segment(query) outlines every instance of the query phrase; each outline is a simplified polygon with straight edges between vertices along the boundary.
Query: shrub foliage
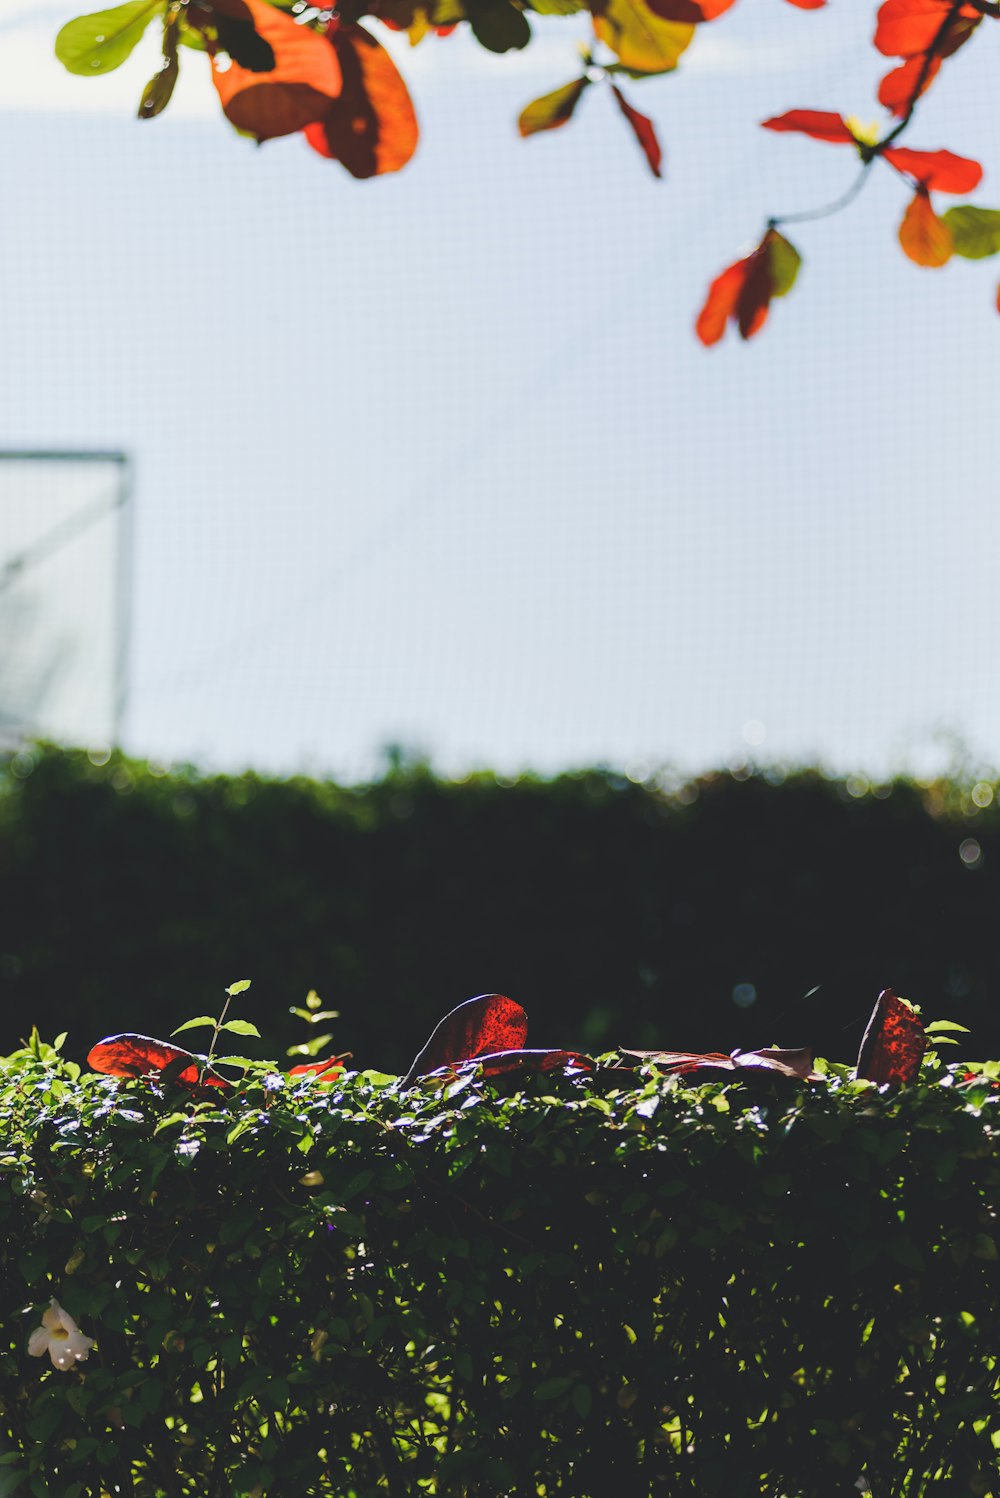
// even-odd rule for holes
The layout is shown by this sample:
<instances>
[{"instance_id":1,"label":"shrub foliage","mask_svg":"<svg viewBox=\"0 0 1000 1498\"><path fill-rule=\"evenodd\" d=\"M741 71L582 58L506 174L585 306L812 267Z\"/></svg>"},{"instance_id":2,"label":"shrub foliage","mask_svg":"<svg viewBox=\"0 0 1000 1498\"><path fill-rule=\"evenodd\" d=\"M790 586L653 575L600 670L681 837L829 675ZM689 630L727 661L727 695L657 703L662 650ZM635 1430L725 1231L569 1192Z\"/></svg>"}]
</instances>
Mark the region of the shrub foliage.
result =
<instances>
[{"instance_id":1,"label":"shrub foliage","mask_svg":"<svg viewBox=\"0 0 1000 1498\"><path fill-rule=\"evenodd\" d=\"M402 1090L397 1079L368 1071L326 1085L255 1066L233 1090L199 1097L162 1079L123 1081L87 1073L35 1038L0 1070L5 1128L0 1159L0 1492L78 1498L124 1493L144 1498L282 1498L453 1495L457 1498L606 1498L607 1493L825 1498L865 1476L876 1498L993 1492L999 1443L998 1064L970 1082L965 1065L948 1068L932 1052L915 1086L881 1089L833 1066L813 1084L767 1074L689 1084L658 1069L484 1080L474 1068ZM28 1342L53 1296L96 1346L67 1373L28 1353Z\"/></svg>"},{"instance_id":2,"label":"shrub foliage","mask_svg":"<svg viewBox=\"0 0 1000 1498\"><path fill-rule=\"evenodd\" d=\"M531 1013L532 1044L604 1049L617 1044L705 1051L775 1042L851 1061L872 996L888 981L970 1028L970 1054L1000 1056L1000 947L995 934L1000 895L1000 800L986 781L922 787L903 781L873 788L804 771L775 784L764 775L714 775L668 790L600 770L502 784L486 773L458 783L406 766L367 786L162 771L116 755L96 766L83 752L31 751L0 762L0 1050L11 1050L26 1035L25 1014L48 1036L69 1030L68 1054L82 1062L92 1041L111 1031L139 1030L166 1037L186 1014L214 1008L217 989L238 969L254 976L252 1017L264 1039L252 1054L281 1054L302 1035L290 1011L312 987L345 1018L333 1044L353 1049L356 1065L402 1072L426 1036L427 1017L484 988L515 995Z\"/></svg>"}]
</instances>

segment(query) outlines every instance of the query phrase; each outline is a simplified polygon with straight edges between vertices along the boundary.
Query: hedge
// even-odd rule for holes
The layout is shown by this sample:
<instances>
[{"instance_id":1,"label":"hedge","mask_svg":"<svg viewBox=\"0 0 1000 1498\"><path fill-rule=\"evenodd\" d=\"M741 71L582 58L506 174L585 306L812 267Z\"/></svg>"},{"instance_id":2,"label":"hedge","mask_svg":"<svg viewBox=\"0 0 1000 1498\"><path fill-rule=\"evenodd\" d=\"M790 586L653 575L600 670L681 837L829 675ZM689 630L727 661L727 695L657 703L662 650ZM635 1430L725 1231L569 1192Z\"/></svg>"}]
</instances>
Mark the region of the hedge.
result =
<instances>
[{"instance_id":1,"label":"hedge","mask_svg":"<svg viewBox=\"0 0 1000 1498\"><path fill-rule=\"evenodd\" d=\"M607 1498L607 1494L819 1498L869 1487L875 1498L994 1493L999 1453L998 1066L946 1065L932 1052L915 1086L882 1089L830 1064L813 1084L770 1075L689 1085L649 1064L634 1074L520 1076L488 1085L474 1065L453 1079L425 1077L407 1092L388 1074L357 1072L323 1086L258 1065L231 1092L202 1097L158 1079L119 1081L85 1072L35 1037L0 1067L4 1132L0 1168L0 1493L47 1498L282 1498L450 1495L454 1498ZM52 1296L96 1346L67 1372L50 1365L38 1327Z\"/></svg>"},{"instance_id":2,"label":"hedge","mask_svg":"<svg viewBox=\"0 0 1000 1498\"><path fill-rule=\"evenodd\" d=\"M81 1061L91 1040L110 1030L147 1029L164 1036L194 1009L209 1008L234 970L252 976L261 1055L280 1054L302 1037L289 1011L313 988L342 1015L332 1045L353 1050L356 1066L402 1070L423 1037L424 1018L485 987L513 995L529 1009L536 1043L580 1048L671 1045L695 1051L765 1044L806 1045L847 1061L869 997L889 982L971 1029L971 1054L1000 1055L1000 946L994 937L1000 898L1000 812L991 781L933 785L828 780L816 771L709 774L691 783L636 783L605 770L503 783L487 772L457 783L405 764L368 787L163 770L115 755L96 765L83 752L23 751L0 766L0 1051L20 1044L28 1015L49 1037L68 1029L67 1053Z\"/></svg>"}]
</instances>

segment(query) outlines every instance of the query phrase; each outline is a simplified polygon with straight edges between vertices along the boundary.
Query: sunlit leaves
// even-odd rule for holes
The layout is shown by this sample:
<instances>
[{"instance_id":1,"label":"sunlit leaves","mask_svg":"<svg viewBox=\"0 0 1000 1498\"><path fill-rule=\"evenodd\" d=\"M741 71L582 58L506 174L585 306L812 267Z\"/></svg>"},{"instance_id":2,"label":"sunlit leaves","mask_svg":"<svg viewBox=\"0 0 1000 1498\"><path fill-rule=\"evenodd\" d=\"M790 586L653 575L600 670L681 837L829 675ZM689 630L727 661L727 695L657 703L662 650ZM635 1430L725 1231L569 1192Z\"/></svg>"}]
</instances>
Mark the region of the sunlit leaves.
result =
<instances>
[{"instance_id":1,"label":"sunlit leaves","mask_svg":"<svg viewBox=\"0 0 1000 1498\"><path fill-rule=\"evenodd\" d=\"M643 0L595 0L592 6L594 30L597 36L627 67L641 72L660 73L672 71L691 42L696 29L693 24L667 21L656 15Z\"/></svg>"},{"instance_id":2,"label":"sunlit leaves","mask_svg":"<svg viewBox=\"0 0 1000 1498\"><path fill-rule=\"evenodd\" d=\"M273 55L274 66L261 73L241 65L215 43L210 44L213 80L226 116L239 129L256 137L258 141L294 133L323 116L331 100L341 92L341 76L336 53L324 38L262 0L215 0L214 9L237 21L250 20L257 35Z\"/></svg>"},{"instance_id":3,"label":"sunlit leaves","mask_svg":"<svg viewBox=\"0 0 1000 1498\"><path fill-rule=\"evenodd\" d=\"M388 53L374 37L361 26L331 21L327 41L336 56L342 78L340 97L330 101L320 119L305 128L306 141L320 154L339 161L355 178L366 178L399 170L411 159L419 138L418 124L408 90Z\"/></svg>"},{"instance_id":4,"label":"sunlit leaves","mask_svg":"<svg viewBox=\"0 0 1000 1498\"><path fill-rule=\"evenodd\" d=\"M89 76L110 72L125 62L142 37L153 18L164 10L164 0L130 0L127 4L74 19L61 28L56 40L55 49L57 56L70 73Z\"/></svg>"},{"instance_id":5,"label":"sunlit leaves","mask_svg":"<svg viewBox=\"0 0 1000 1498\"><path fill-rule=\"evenodd\" d=\"M904 63L891 71L882 79L878 93L879 101L896 116L906 116L937 75L943 59L953 55L969 38L982 19L982 14L970 5L957 5L951 0L887 0L879 10L874 45L883 55L903 57Z\"/></svg>"},{"instance_id":6,"label":"sunlit leaves","mask_svg":"<svg viewBox=\"0 0 1000 1498\"><path fill-rule=\"evenodd\" d=\"M713 281L696 323L696 335L706 347L721 341L729 321L734 323L741 337L746 340L759 331L766 320L771 299L788 293L795 281L801 261L796 248L774 228L770 228L757 248L749 255L731 265Z\"/></svg>"},{"instance_id":7,"label":"sunlit leaves","mask_svg":"<svg viewBox=\"0 0 1000 1498\"><path fill-rule=\"evenodd\" d=\"M87 1059L92 1070L123 1078L162 1075L165 1079L189 1086L204 1086L224 1089L230 1085L225 1080L205 1068L203 1059L169 1043L138 1034L126 1033L105 1038L92 1048Z\"/></svg>"},{"instance_id":8,"label":"sunlit leaves","mask_svg":"<svg viewBox=\"0 0 1000 1498\"><path fill-rule=\"evenodd\" d=\"M617 86L612 84L612 93L618 106L631 128L645 156L654 176L659 178L661 174L662 151L652 121L631 106Z\"/></svg>"},{"instance_id":9,"label":"sunlit leaves","mask_svg":"<svg viewBox=\"0 0 1000 1498\"><path fill-rule=\"evenodd\" d=\"M686 1076L715 1076L731 1080L740 1074L766 1072L800 1080L821 1080L820 1074L815 1071L813 1053L807 1048L791 1050L772 1048L726 1053L694 1053L658 1050L622 1049L623 1057L654 1064L665 1073Z\"/></svg>"},{"instance_id":10,"label":"sunlit leaves","mask_svg":"<svg viewBox=\"0 0 1000 1498\"><path fill-rule=\"evenodd\" d=\"M496 1051L522 1047L527 1035L527 1017L522 1007L509 997L497 994L487 994L470 999L449 1012L439 1023L421 1051L414 1060L402 1084L407 1087L419 1076L445 1066Z\"/></svg>"},{"instance_id":11,"label":"sunlit leaves","mask_svg":"<svg viewBox=\"0 0 1000 1498\"><path fill-rule=\"evenodd\" d=\"M941 217L951 233L953 253L968 259L983 259L1000 252L1000 210L980 208L970 204L951 207Z\"/></svg>"},{"instance_id":12,"label":"sunlit leaves","mask_svg":"<svg viewBox=\"0 0 1000 1498\"><path fill-rule=\"evenodd\" d=\"M927 268L940 268L948 262L953 252L951 229L935 212L926 188L921 186L908 205L899 229L899 242L905 253L914 263Z\"/></svg>"},{"instance_id":13,"label":"sunlit leaves","mask_svg":"<svg viewBox=\"0 0 1000 1498\"><path fill-rule=\"evenodd\" d=\"M888 988L880 993L863 1038L857 1065L857 1078L873 1081L879 1084L905 1084L915 1081L926 1046L926 1036L919 1018L913 1008Z\"/></svg>"},{"instance_id":14,"label":"sunlit leaves","mask_svg":"<svg viewBox=\"0 0 1000 1498\"><path fill-rule=\"evenodd\" d=\"M591 80L584 76L533 101L521 113L518 120L519 134L524 137L561 127L570 119Z\"/></svg>"}]
</instances>

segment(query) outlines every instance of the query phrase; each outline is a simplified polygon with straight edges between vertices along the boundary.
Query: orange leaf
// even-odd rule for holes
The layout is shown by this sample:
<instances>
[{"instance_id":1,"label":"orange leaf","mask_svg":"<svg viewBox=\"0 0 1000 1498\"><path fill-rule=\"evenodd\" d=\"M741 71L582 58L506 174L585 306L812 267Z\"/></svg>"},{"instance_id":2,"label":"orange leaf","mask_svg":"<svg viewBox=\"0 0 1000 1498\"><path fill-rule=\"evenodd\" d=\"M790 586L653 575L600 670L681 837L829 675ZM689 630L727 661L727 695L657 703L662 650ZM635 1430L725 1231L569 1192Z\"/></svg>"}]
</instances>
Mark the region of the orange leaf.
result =
<instances>
[{"instance_id":1,"label":"orange leaf","mask_svg":"<svg viewBox=\"0 0 1000 1498\"><path fill-rule=\"evenodd\" d=\"M157 1074L173 1066L173 1078L176 1082L193 1087L199 1086L199 1075L205 1063L190 1052L166 1042L138 1034L125 1033L106 1038L95 1045L89 1053L87 1060L94 1071L123 1078L133 1078ZM202 1079L201 1086L227 1089L230 1083L209 1069Z\"/></svg>"},{"instance_id":2,"label":"orange leaf","mask_svg":"<svg viewBox=\"0 0 1000 1498\"><path fill-rule=\"evenodd\" d=\"M336 59L343 79L341 96L329 103L321 118L305 127L306 138L311 147L326 158L338 160L355 178L366 178L400 170L413 156L419 137L418 124L407 87L386 50L369 32L359 25L332 20L327 32L327 48Z\"/></svg>"},{"instance_id":3,"label":"orange leaf","mask_svg":"<svg viewBox=\"0 0 1000 1498\"><path fill-rule=\"evenodd\" d=\"M927 152L898 147L884 149L883 156L897 168L913 177L929 190L963 194L974 190L982 180L983 170L979 162L958 156L946 150Z\"/></svg>"},{"instance_id":4,"label":"orange leaf","mask_svg":"<svg viewBox=\"0 0 1000 1498\"><path fill-rule=\"evenodd\" d=\"M612 92L621 111L631 127L646 157L653 175L660 179L661 173L662 151L652 121L631 106L616 85L612 85Z\"/></svg>"},{"instance_id":5,"label":"orange leaf","mask_svg":"<svg viewBox=\"0 0 1000 1498\"><path fill-rule=\"evenodd\" d=\"M915 1081L926 1046L924 1028L914 1010L888 988L880 993L862 1041L856 1072L857 1078L874 1081L878 1084L904 1084Z\"/></svg>"},{"instance_id":6,"label":"orange leaf","mask_svg":"<svg viewBox=\"0 0 1000 1498\"><path fill-rule=\"evenodd\" d=\"M722 339L729 318L733 315L746 274L747 260L743 259L728 267L711 283L707 297L696 322L696 334L705 347L713 345Z\"/></svg>"},{"instance_id":7,"label":"orange leaf","mask_svg":"<svg viewBox=\"0 0 1000 1498\"><path fill-rule=\"evenodd\" d=\"M762 121L762 127L778 132L802 133L816 139L834 143L857 145L856 139L841 115L831 112L808 110L791 110L780 116Z\"/></svg>"},{"instance_id":8,"label":"orange leaf","mask_svg":"<svg viewBox=\"0 0 1000 1498\"><path fill-rule=\"evenodd\" d=\"M788 0L788 2L801 9L810 10L821 8L827 3L827 0Z\"/></svg>"},{"instance_id":9,"label":"orange leaf","mask_svg":"<svg viewBox=\"0 0 1000 1498\"><path fill-rule=\"evenodd\" d=\"M924 55L918 55L891 71L882 78L877 95L879 102L896 116L903 117L914 101L919 82L920 96L930 87L941 67L941 57L935 56L924 74Z\"/></svg>"},{"instance_id":10,"label":"orange leaf","mask_svg":"<svg viewBox=\"0 0 1000 1498\"><path fill-rule=\"evenodd\" d=\"M921 186L908 206L899 229L899 241L906 255L917 264L929 268L939 268L947 263L952 254L953 246L951 228L934 212L927 189Z\"/></svg>"},{"instance_id":11,"label":"orange leaf","mask_svg":"<svg viewBox=\"0 0 1000 1498\"><path fill-rule=\"evenodd\" d=\"M273 54L274 66L264 71L254 71L237 63L215 43L210 43L213 81L226 116L236 128L254 136L260 141L297 132L323 114L342 86L337 57L323 38L264 0L213 0L213 9L229 19L248 21Z\"/></svg>"}]
</instances>

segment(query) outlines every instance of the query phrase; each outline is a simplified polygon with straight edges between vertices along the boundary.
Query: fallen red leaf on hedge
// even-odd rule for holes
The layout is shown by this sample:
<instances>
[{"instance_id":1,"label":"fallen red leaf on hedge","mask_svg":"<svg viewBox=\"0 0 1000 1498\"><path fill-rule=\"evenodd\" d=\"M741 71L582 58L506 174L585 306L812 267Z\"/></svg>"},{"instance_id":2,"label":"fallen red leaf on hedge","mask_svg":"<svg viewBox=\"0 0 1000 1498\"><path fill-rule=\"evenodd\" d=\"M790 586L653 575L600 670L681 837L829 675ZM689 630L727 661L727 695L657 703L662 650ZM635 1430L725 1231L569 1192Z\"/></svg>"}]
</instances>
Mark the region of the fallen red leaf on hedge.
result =
<instances>
[{"instance_id":1,"label":"fallen red leaf on hedge","mask_svg":"<svg viewBox=\"0 0 1000 1498\"><path fill-rule=\"evenodd\" d=\"M317 1061L301 1064L289 1069L288 1075L292 1077L305 1077L310 1076L314 1079L326 1082L333 1082L343 1075L346 1069L343 1063L347 1058L346 1054L342 1056L334 1056L322 1061Z\"/></svg>"},{"instance_id":2,"label":"fallen red leaf on hedge","mask_svg":"<svg viewBox=\"0 0 1000 1498\"><path fill-rule=\"evenodd\" d=\"M415 1058L401 1085L406 1088L418 1077L437 1070L441 1067L523 1046L528 1030L526 1013L520 1005L504 995L486 994L470 999L449 1012L438 1024L425 1045Z\"/></svg>"},{"instance_id":3,"label":"fallen red leaf on hedge","mask_svg":"<svg viewBox=\"0 0 1000 1498\"><path fill-rule=\"evenodd\" d=\"M926 1046L926 1037L923 1025L911 1006L899 998L888 988L880 993L862 1041L856 1072L857 1078L873 1081L879 1084L905 1084L916 1080Z\"/></svg>"},{"instance_id":4,"label":"fallen red leaf on hedge","mask_svg":"<svg viewBox=\"0 0 1000 1498\"><path fill-rule=\"evenodd\" d=\"M821 1080L821 1075L814 1070L813 1052L809 1048L793 1049L767 1048L750 1051L735 1050L730 1053L693 1053L657 1050L639 1050L622 1048L622 1055L655 1064L670 1074L687 1075L708 1073L731 1075L742 1071L771 1072L804 1080Z\"/></svg>"},{"instance_id":5,"label":"fallen red leaf on hedge","mask_svg":"<svg viewBox=\"0 0 1000 1498\"><path fill-rule=\"evenodd\" d=\"M231 1083L210 1069L201 1077L204 1061L190 1052L160 1040L138 1034L124 1033L103 1039L92 1048L86 1060L93 1070L118 1077L133 1078L158 1074L171 1067L172 1079L186 1086L201 1086L228 1089Z\"/></svg>"},{"instance_id":6,"label":"fallen red leaf on hedge","mask_svg":"<svg viewBox=\"0 0 1000 1498\"><path fill-rule=\"evenodd\" d=\"M328 103L321 116L307 125L304 132L309 145L322 156L339 161L355 178L364 179L400 170L413 156L420 133L408 89L386 49L363 27L333 19L325 34L327 45L337 60L343 83L339 96Z\"/></svg>"},{"instance_id":7,"label":"fallen red leaf on hedge","mask_svg":"<svg viewBox=\"0 0 1000 1498\"><path fill-rule=\"evenodd\" d=\"M468 1064L481 1069L484 1076L491 1077L515 1071L522 1071L546 1073L562 1069L585 1072L595 1071L595 1064L592 1059L577 1052L559 1049L530 1049L516 1048L496 1052L473 1058Z\"/></svg>"}]
</instances>

